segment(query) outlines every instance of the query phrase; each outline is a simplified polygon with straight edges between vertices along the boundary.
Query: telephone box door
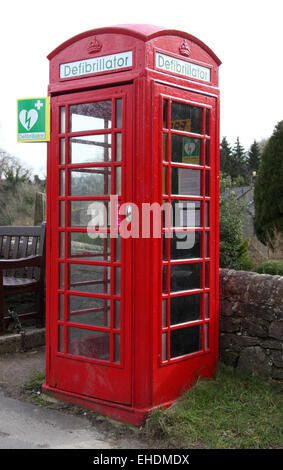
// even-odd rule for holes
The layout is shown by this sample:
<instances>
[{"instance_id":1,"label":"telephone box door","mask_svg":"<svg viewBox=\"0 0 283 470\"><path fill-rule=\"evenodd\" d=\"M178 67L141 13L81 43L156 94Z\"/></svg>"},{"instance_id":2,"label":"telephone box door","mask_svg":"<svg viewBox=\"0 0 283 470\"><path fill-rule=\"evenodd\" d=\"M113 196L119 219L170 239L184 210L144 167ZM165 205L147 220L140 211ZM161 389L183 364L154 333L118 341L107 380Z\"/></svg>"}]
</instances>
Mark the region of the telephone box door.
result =
<instances>
[{"instance_id":1,"label":"telephone box door","mask_svg":"<svg viewBox=\"0 0 283 470\"><path fill-rule=\"evenodd\" d=\"M178 90L168 86L156 86L155 109L160 110L161 118L159 122L159 140L162 151L162 174L163 178L162 201L169 206L169 217L165 220L163 229L162 280L162 306L161 345L162 343L161 364L165 376L165 369L173 363L180 366L174 385L179 381L181 388L183 378L180 371L187 371L188 362L192 379L199 374L210 374L217 357L217 322L216 318L217 304L218 242L217 229L218 224L217 191L217 183L218 165L215 157L216 151L216 97L184 90ZM168 393L169 385L165 381L166 391ZM168 376L172 384L172 371Z\"/></svg>"},{"instance_id":2,"label":"telephone box door","mask_svg":"<svg viewBox=\"0 0 283 470\"><path fill-rule=\"evenodd\" d=\"M67 94L52 98L53 135L51 144L49 201L50 253L48 261L50 274L49 285L49 308L51 328L49 382L50 386L67 393L126 404L131 404L131 260L132 254L131 239L121 239L117 232L122 221L117 210L126 202L131 200L132 185L131 142L132 102L131 85L118 87Z\"/></svg>"}]
</instances>

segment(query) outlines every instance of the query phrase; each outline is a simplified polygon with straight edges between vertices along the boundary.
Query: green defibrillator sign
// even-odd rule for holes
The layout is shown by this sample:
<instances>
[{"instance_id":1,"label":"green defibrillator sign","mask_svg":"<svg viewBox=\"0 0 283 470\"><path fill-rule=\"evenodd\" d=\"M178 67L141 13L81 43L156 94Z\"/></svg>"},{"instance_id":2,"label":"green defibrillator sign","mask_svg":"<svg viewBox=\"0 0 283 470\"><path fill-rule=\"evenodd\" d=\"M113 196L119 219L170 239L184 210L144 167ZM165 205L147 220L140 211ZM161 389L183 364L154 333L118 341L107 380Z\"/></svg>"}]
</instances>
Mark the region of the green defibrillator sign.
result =
<instances>
[{"instance_id":1,"label":"green defibrillator sign","mask_svg":"<svg viewBox=\"0 0 283 470\"><path fill-rule=\"evenodd\" d=\"M197 138L185 137L183 139L183 148L182 163L197 164L198 166L201 162L200 161L200 139Z\"/></svg>"},{"instance_id":2,"label":"green defibrillator sign","mask_svg":"<svg viewBox=\"0 0 283 470\"><path fill-rule=\"evenodd\" d=\"M50 97L42 97L40 98L17 99L17 142L45 142L50 140Z\"/></svg>"}]
</instances>

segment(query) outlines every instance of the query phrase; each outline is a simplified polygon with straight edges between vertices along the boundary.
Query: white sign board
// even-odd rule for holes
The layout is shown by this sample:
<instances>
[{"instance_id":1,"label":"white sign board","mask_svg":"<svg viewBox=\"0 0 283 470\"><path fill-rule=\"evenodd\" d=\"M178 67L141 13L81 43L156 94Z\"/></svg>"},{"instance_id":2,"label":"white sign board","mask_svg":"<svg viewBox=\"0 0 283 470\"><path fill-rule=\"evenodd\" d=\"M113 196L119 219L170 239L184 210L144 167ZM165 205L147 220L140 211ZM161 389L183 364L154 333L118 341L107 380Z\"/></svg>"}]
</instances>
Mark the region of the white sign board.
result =
<instances>
[{"instance_id":1,"label":"white sign board","mask_svg":"<svg viewBox=\"0 0 283 470\"><path fill-rule=\"evenodd\" d=\"M211 82L211 72L210 68L195 64L191 62L180 59L157 52L156 51L155 60L155 66L156 68L167 72L176 74L206 82Z\"/></svg>"},{"instance_id":2,"label":"white sign board","mask_svg":"<svg viewBox=\"0 0 283 470\"><path fill-rule=\"evenodd\" d=\"M119 71L119 70L132 67L132 50L127 52L119 53L110 55L87 59L77 61L68 63L60 64L60 79L73 78L86 75L93 74L110 71Z\"/></svg>"}]
</instances>

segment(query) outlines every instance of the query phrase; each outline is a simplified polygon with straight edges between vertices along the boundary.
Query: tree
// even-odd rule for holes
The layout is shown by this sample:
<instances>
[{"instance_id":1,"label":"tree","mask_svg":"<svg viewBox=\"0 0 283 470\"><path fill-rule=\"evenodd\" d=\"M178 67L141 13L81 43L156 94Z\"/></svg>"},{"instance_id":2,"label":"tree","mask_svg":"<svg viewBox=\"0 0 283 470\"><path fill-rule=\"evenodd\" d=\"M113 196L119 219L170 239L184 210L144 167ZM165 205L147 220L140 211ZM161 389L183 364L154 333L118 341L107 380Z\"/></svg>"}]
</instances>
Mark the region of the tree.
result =
<instances>
[{"instance_id":1,"label":"tree","mask_svg":"<svg viewBox=\"0 0 283 470\"><path fill-rule=\"evenodd\" d=\"M263 138L265 139L261 139L258 143L259 149L261 154L261 156L263 152L265 147L267 144L269 139L267 138Z\"/></svg>"},{"instance_id":2,"label":"tree","mask_svg":"<svg viewBox=\"0 0 283 470\"><path fill-rule=\"evenodd\" d=\"M261 154L259 144L254 140L253 144L252 144L248 153L247 163L249 168L250 175L252 175L253 171L259 172L258 171L259 167L261 158Z\"/></svg>"},{"instance_id":3,"label":"tree","mask_svg":"<svg viewBox=\"0 0 283 470\"><path fill-rule=\"evenodd\" d=\"M237 181L238 185L248 184L250 180L247 170L248 169L246 152L243 146L242 146L238 136L233 148L232 149L225 136L223 138L220 145L220 170L223 174L231 177L233 183Z\"/></svg>"},{"instance_id":4,"label":"tree","mask_svg":"<svg viewBox=\"0 0 283 470\"><path fill-rule=\"evenodd\" d=\"M44 190L44 181L42 182L36 177L32 182L31 174L31 170L24 167L24 166L18 158L10 154L1 148L0 151L0 225L33 225L36 193Z\"/></svg>"},{"instance_id":5,"label":"tree","mask_svg":"<svg viewBox=\"0 0 283 470\"><path fill-rule=\"evenodd\" d=\"M220 170L223 174L230 175L231 169L231 160L232 150L229 143L228 142L226 137L223 137L223 138L220 145Z\"/></svg>"},{"instance_id":6,"label":"tree","mask_svg":"<svg viewBox=\"0 0 283 470\"><path fill-rule=\"evenodd\" d=\"M243 241L243 204L238 201L233 190L233 184L230 176L226 176L220 175L220 268L239 269L251 269L251 264L248 250L249 244L249 240Z\"/></svg>"},{"instance_id":7,"label":"tree","mask_svg":"<svg viewBox=\"0 0 283 470\"><path fill-rule=\"evenodd\" d=\"M233 180L234 180L239 177L242 177L244 183L248 183L249 182L247 172L246 152L240 141L238 136L232 150L232 166L230 174L232 179Z\"/></svg>"},{"instance_id":8,"label":"tree","mask_svg":"<svg viewBox=\"0 0 283 470\"><path fill-rule=\"evenodd\" d=\"M257 236L261 242L268 246L273 250L276 234L283 234L283 187L282 183L283 179L283 121L280 121L275 127L274 131L267 143L264 149L256 181L254 194L255 214L254 226Z\"/></svg>"},{"instance_id":9,"label":"tree","mask_svg":"<svg viewBox=\"0 0 283 470\"><path fill-rule=\"evenodd\" d=\"M0 179L4 179L12 184L16 184L20 182L25 182L30 180L31 174L31 170L24 167L18 158L10 154L4 150L0 148Z\"/></svg>"}]
</instances>

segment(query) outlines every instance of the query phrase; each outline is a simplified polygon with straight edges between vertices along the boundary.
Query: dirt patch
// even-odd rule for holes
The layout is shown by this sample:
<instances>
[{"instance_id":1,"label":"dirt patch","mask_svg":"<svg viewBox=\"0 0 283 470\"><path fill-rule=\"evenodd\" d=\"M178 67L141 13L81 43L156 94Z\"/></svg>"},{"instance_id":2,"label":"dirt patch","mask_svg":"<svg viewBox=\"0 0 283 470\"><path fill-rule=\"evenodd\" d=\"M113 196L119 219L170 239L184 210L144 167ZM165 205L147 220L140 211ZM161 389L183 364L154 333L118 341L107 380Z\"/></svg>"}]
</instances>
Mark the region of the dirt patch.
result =
<instances>
[{"instance_id":1,"label":"dirt patch","mask_svg":"<svg viewBox=\"0 0 283 470\"><path fill-rule=\"evenodd\" d=\"M24 352L19 352L0 355L0 387L9 396L20 399L23 397L23 388L24 384L30 377L38 372L45 373L45 347L43 346L36 349Z\"/></svg>"}]
</instances>

